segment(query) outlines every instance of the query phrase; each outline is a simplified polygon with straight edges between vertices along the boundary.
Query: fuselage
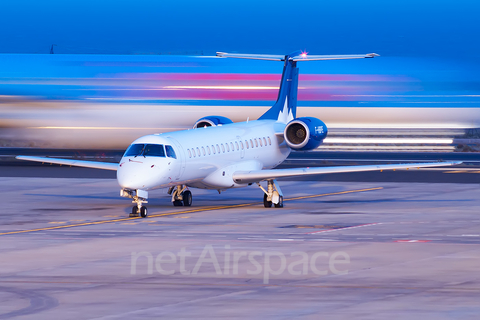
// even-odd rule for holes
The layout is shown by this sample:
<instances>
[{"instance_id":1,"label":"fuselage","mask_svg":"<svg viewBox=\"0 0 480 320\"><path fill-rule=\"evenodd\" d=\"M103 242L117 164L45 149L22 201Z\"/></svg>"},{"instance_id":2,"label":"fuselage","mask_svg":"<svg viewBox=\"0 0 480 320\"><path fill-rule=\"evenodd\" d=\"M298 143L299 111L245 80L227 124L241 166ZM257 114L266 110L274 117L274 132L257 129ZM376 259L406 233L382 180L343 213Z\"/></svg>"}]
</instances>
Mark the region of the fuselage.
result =
<instances>
[{"instance_id":1,"label":"fuselage","mask_svg":"<svg viewBox=\"0 0 480 320\"><path fill-rule=\"evenodd\" d=\"M236 123L221 126L200 128L161 134L156 134L144 136L134 141L121 160L117 172L117 178L119 185L123 188L133 190L149 190L184 184L191 187L222 190L230 188L246 186L234 182L232 178L233 173L237 171L249 171L273 168L283 162L290 152L290 148L283 142L283 131L286 124L273 120L256 120L248 122Z\"/></svg>"}]
</instances>

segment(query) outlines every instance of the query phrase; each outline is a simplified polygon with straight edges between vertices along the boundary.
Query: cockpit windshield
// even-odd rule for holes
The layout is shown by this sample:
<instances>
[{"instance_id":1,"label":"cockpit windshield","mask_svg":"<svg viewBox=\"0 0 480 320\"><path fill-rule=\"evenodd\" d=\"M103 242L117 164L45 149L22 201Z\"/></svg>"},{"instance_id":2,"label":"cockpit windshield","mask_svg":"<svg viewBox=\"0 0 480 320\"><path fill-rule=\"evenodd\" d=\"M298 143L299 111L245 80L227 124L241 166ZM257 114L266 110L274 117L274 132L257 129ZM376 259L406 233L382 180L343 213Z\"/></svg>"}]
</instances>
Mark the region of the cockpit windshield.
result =
<instances>
[{"instance_id":1,"label":"cockpit windshield","mask_svg":"<svg viewBox=\"0 0 480 320\"><path fill-rule=\"evenodd\" d=\"M146 144L144 149L143 156L150 156L161 157L165 157L165 152L164 147L163 145L147 144Z\"/></svg>"},{"instance_id":2,"label":"cockpit windshield","mask_svg":"<svg viewBox=\"0 0 480 320\"><path fill-rule=\"evenodd\" d=\"M165 152L164 145L158 144L133 144L125 151L124 157L135 156L133 157L141 156L148 157L146 156L153 157L165 157L166 153ZM166 145L167 153L168 157L176 158L176 156L172 146Z\"/></svg>"},{"instance_id":3,"label":"cockpit windshield","mask_svg":"<svg viewBox=\"0 0 480 320\"><path fill-rule=\"evenodd\" d=\"M138 156L142 154L143 153L144 145L145 144L133 144L127 149L124 155L124 157L131 156Z\"/></svg>"},{"instance_id":4,"label":"cockpit windshield","mask_svg":"<svg viewBox=\"0 0 480 320\"><path fill-rule=\"evenodd\" d=\"M166 145L165 144L166 152L167 157L175 158L176 160L176 155L174 150L172 146L168 145Z\"/></svg>"}]
</instances>

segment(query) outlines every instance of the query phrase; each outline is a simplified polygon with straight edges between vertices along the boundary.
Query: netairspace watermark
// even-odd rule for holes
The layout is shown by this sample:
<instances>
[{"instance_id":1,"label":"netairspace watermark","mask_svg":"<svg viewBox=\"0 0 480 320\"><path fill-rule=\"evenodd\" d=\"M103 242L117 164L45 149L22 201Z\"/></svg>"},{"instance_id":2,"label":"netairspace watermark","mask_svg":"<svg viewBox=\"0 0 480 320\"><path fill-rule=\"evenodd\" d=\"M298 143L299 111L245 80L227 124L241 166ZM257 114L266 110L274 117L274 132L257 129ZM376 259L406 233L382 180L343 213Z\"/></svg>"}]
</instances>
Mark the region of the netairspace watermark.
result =
<instances>
[{"instance_id":1,"label":"netairspace watermark","mask_svg":"<svg viewBox=\"0 0 480 320\"><path fill-rule=\"evenodd\" d=\"M182 275L197 275L203 269L213 268L218 276L233 276L245 273L250 276L258 276L263 277L263 283L268 284L271 276L278 276L286 272L293 276L301 276L311 273L317 275L326 275L330 273L338 275L343 275L349 273L346 264L350 264L350 257L346 252L338 251L331 253L322 251L309 253L298 251L287 255L277 251L232 251L230 245L225 245L222 251L223 263L220 263L212 245L205 245L198 258L192 256L192 252L188 251L185 247L176 252L164 251L160 253L155 257L149 252L131 252L131 267L130 274L137 275L137 263L140 269L145 267L145 261L147 274L153 274L154 267L160 275L173 275L178 272ZM187 265L194 267L187 270Z\"/></svg>"}]
</instances>

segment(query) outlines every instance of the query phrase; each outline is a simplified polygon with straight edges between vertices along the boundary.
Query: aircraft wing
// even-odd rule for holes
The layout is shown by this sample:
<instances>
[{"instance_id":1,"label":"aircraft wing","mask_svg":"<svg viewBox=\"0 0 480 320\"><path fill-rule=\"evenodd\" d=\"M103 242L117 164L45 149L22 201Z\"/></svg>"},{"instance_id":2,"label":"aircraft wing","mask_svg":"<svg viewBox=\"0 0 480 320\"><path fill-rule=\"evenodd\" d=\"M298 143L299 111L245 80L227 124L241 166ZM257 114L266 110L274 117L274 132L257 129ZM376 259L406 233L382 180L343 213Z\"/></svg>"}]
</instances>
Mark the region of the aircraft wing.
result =
<instances>
[{"instance_id":1,"label":"aircraft wing","mask_svg":"<svg viewBox=\"0 0 480 320\"><path fill-rule=\"evenodd\" d=\"M39 162L46 163L58 164L62 165L75 166L90 168L109 170L116 171L118 166L118 163L98 162L94 161L72 160L68 159L50 158L46 157L26 156L17 156L16 159L22 160Z\"/></svg>"},{"instance_id":2,"label":"aircraft wing","mask_svg":"<svg viewBox=\"0 0 480 320\"><path fill-rule=\"evenodd\" d=\"M457 165L463 163L458 161L452 161L448 162L417 163L399 164L377 165L349 166L322 167L302 168L280 169L249 171L238 171L233 173L233 180L237 183L251 183L271 179L287 177L296 177L310 175L316 175L332 173L360 172L369 171L395 170L396 169L416 169L430 167L439 167Z\"/></svg>"}]
</instances>

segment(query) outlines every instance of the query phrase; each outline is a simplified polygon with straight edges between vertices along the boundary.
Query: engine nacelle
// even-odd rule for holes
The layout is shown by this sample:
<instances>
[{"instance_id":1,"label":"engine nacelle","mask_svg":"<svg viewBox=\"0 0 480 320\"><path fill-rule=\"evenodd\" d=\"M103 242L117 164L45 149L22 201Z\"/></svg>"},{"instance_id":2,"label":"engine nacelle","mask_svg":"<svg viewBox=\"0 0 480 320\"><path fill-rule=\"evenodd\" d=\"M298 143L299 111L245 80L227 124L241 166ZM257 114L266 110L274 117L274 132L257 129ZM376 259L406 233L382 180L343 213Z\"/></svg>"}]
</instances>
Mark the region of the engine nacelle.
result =
<instances>
[{"instance_id":1,"label":"engine nacelle","mask_svg":"<svg viewBox=\"0 0 480 320\"><path fill-rule=\"evenodd\" d=\"M312 117L302 117L293 120L287 124L284 131L284 135L286 143L291 149L304 151L309 150L313 150L319 146L327 136L328 130L325 124L319 119Z\"/></svg>"},{"instance_id":2,"label":"engine nacelle","mask_svg":"<svg viewBox=\"0 0 480 320\"><path fill-rule=\"evenodd\" d=\"M232 123L234 122L228 118L220 116L208 116L200 119L195 123L193 127L194 129L198 128L214 126L219 126Z\"/></svg>"}]
</instances>

